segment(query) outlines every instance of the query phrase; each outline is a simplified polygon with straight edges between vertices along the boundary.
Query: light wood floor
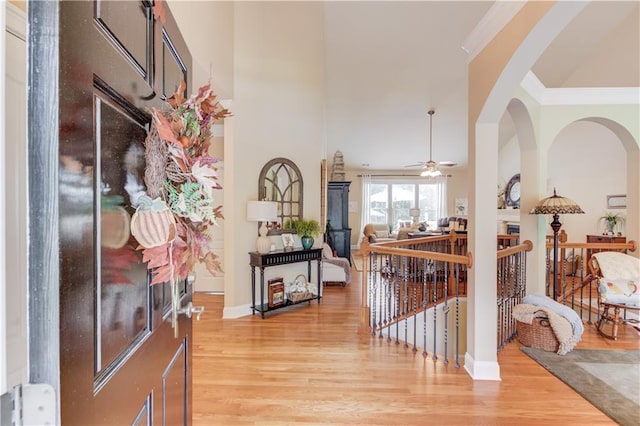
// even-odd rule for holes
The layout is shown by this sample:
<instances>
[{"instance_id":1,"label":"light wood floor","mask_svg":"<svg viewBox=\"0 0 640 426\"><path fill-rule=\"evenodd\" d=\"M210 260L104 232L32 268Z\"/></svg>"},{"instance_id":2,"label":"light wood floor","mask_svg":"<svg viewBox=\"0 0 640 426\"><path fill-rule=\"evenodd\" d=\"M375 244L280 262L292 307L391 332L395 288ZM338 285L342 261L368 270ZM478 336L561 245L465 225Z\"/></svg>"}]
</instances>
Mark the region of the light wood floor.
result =
<instances>
[{"instance_id":1,"label":"light wood floor","mask_svg":"<svg viewBox=\"0 0 640 426\"><path fill-rule=\"evenodd\" d=\"M360 312L360 275L354 270L352 285L347 287L325 287L322 303L304 304L271 313L263 321L258 315L231 320L221 320L222 296L195 294L195 305L205 305L206 310L200 321L194 321L193 390L193 425L328 425L356 424L361 425L491 424L597 425L615 423L519 350L519 343L515 340L499 353L502 382L473 381L463 369L433 361L403 348L358 331ZM640 335L628 325L621 328L617 342L599 338L593 326L586 325L586 331L577 348L620 349L640 349Z\"/></svg>"}]
</instances>

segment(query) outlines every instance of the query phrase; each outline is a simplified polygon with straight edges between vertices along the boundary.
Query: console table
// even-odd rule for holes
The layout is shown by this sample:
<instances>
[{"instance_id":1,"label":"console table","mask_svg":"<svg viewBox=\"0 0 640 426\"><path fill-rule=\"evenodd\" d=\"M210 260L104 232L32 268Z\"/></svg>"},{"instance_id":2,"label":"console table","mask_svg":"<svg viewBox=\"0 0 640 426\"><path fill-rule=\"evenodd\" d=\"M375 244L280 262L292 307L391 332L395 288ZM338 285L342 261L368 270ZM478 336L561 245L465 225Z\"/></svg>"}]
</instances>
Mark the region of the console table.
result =
<instances>
[{"instance_id":1,"label":"console table","mask_svg":"<svg viewBox=\"0 0 640 426\"><path fill-rule=\"evenodd\" d=\"M264 320L266 312L275 310L301 303L308 302L312 300L316 300L320 303L322 287L321 267L322 253L322 248L304 250L303 249L286 251L282 250L267 253L249 252L252 282L252 314L259 312ZM274 307L269 307L265 300L265 294L264 272L265 268L269 267L303 262L307 262L307 279L311 282L311 262L315 260L317 263L317 295L307 299L295 302L288 300L281 305ZM256 304L256 268L260 269L259 298L259 304Z\"/></svg>"}]
</instances>

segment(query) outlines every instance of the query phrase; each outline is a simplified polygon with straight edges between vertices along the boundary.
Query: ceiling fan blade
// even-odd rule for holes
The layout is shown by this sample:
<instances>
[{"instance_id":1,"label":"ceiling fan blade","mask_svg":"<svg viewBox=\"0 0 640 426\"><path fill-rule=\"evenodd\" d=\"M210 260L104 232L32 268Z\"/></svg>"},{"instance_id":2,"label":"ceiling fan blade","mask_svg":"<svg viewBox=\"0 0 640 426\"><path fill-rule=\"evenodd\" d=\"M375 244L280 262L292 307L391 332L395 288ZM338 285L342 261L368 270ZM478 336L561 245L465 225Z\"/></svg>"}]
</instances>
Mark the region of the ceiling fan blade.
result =
<instances>
[{"instance_id":1,"label":"ceiling fan blade","mask_svg":"<svg viewBox=\"0 0 640 426\"><path fill-rule=\"evenodd\" d=\"M456 162L448 161L441 161L443 162L438 162L438 166L447 167L452 167L457 165L457 163Z\"/></svg>"},{"instance_id":2,"label":"ceiling fan blade","mask_svg":"<svg viewBox=\"0 0 640 426\"><path fill-rule=\"evenodd\" d=\"M426 162L420 162L418 163L404 166L405 168L418 167L426 167Z\"/></svg>"}]
</instances>

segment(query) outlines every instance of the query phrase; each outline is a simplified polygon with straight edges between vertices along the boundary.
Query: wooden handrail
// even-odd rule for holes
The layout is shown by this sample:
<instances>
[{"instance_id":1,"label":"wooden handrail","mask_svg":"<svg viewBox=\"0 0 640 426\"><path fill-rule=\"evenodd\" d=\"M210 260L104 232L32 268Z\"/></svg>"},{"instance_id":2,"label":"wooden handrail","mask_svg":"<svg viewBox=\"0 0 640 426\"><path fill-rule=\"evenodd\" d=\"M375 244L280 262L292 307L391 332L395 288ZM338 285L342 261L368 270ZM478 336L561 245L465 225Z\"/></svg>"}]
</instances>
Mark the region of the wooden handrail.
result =
<instances>
[{"instance_id":1,"label":"wooden handrail","mask_svg":"<svg viewBox=\"0 0 640 426\"><path fill-rule=\"evenodd\" d=\"M472 263L472 257L469 253L466 255L455 255L444 253L409 249L399 248L394 246L390 246L388 242L370 244L367 239L363 239L360 249L364 258L368 257L370 253L384 254L434 260L462 264L471 267ZM423 239L411 239L410 242L415 243ZM427 240L431 242L435 240ZM429 236L424 239L430 238ZM442 238L438 236L437 238Z\"/></svg>"},{"instance_id":2,"label":"wooden handrail","mask_svg":"<svg viewBox=\"0 0 640 426\"><path fill-rule=\"evenodd\" d=\"M498 250L497 255L497 260L520 252L527 251L531 251L533 248L533 243L529 240L525 240L524 242L516 246L515 246L500 250Z\"/></svg>"},{"instance_id":3,"label":"wooden handrail","mask_svg":"<svg viewBox=\"0 0 640 426\"><path fill-rule=\"evenodd\" d=\"M561 249L597 249L609 251L618 250L628 250L632 252L635 252L638 246L636 240L630 240L629 242L625 243L559 243L558 246ZM546 248L553 248L553 243L546 243Z\"/></svg>"}]
</instances>

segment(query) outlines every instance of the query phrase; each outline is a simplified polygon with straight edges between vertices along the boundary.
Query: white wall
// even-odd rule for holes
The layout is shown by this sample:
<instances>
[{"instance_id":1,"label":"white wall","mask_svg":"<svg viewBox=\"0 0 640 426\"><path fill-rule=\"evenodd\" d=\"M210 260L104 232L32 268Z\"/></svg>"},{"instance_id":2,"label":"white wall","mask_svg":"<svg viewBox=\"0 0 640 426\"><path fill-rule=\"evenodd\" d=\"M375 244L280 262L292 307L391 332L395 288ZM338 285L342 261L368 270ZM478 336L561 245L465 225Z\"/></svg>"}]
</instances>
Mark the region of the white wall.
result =
<instances>
[{"instance_id":1,"label":"white wall","mask_svg":"<svg viewBox=\"0 0 640 426\"><path fill-rule=\"evenodd\" d=\"M195 89L211 81L213 88L220 99L233 99L233 2L217 1L168 0L169 7L178 25L192 56L193 85Z\"/></svg>"},{"instance_id":2,"label":"white wall","mask_svg":"<svg viewBox=\"0 0 640 426\"><path fill-rule=\"evenodd\" d=\"M606 213L606 196L613 194L626 194L626 153L620 141L610 130L599 124L583 121L571 124L561 131L553 143L548 155L548 190L550 196L555 186L559 195L566 196L580 205L585 212L585 215L565 215L560 218L571 242L586 242L586 234L601 234L604 228L598 219ZM614 210L624 215L626 210Z\"/></svg>"},{"instance_id":3,"label":"white wall","mask_svg":"<svg viewBox=\"0 0 640 426\"><path fill-rule=\"evenodd\" d=\"M229 140L225 134L226 183L225 200L225 226L229 227L230 235L225 237L225 316L234 316L245 312L251 300L249 259L248 252L254 251L258 224L246 221L246 201L258 199L258 175L264 164L275 157L285 157L296 163L304 177L304 218L320 220L320 161L324 152L323 8L321 3L312 2L290 3L240 3L234 3L234 59L233 140Z\"/></svg>"},{"instance_id":4,"label":"white wall","mask_svg":"<svg viewBox=\"0 0 640 426\"><path fill-rule=\"evenodd\" d=\"M554 186L558 194L574 200L585 211L585 215L565 215L561 217L562 227L568 234L569 242L586 242L586 234L601 234L604 228L599 219L606 211L606 196L614 194L626 194L626 153L619 139L612 132L602 125L585 121L571 123L557 135L550 148L547 159L548 161L547 196L552 195ZM520 153L517 138L513 138L499 151L499 177L506 182L514 173L519 173ZM626 215L626 210L622 209L613 211ZM548 227L547 234L553 232ZM552 222L550 217L547 222Z\"/></svg>"}]
</instances>

